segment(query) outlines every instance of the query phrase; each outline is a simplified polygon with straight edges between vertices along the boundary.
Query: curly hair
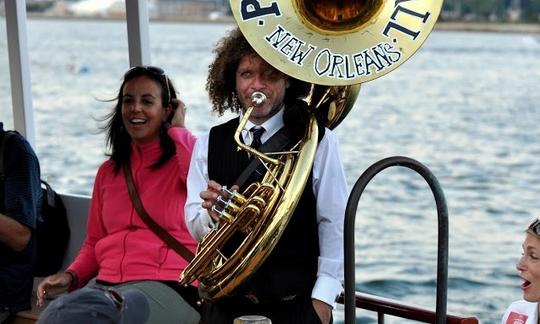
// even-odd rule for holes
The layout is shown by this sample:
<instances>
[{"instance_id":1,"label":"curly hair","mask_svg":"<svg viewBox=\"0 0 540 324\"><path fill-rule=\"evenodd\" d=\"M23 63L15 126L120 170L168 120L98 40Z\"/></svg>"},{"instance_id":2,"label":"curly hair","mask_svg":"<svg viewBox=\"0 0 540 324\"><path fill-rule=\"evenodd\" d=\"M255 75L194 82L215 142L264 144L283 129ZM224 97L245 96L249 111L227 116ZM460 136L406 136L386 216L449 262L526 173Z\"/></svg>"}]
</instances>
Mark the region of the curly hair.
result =
<instances>
[{"instance_id":1,"label":"curly hair","mask_svg":"<svg viewBox=\"0 0 540 324\"><path fill-rule=\"evenodd\" d=\"M161 68L152 66L135 66L130 69L124 74L122 83L118 91L118 95L110 101L117 101L112 111L102 118L107 123L101 128L106 134L107 147L111 150L111 154L107 154L115 163L114 171L118 173L122 165L129 162L131 151L131 138L123 125L122 114L122 102L124 85L131 80L141 76L145 76L151 79L159 85L161 89L161 102L163 107L167 107L173 99L177 98L176 90L172 82ZM160 130L160 144L162 153L158 161L151 166L151 168L158 168L176 154L176 147L173 140L169 136L167 132L167 124L163 123Z\"/></svg>"},{"instance_id":2,"label":"curly hair","mask_svg":"<svg viewBox=\"0 0 540 324\"><path fill-rule=\"evenodd\" d=\"M236 93L236 71L242 57L249 55L258 55L238 28L234 28L228 35L221 39L214 51L215 56L214 60L209 66L209 71L206 86L212 105L212 109L221 116L227 110L234 112L239 112L243 109ZM284 100L285 104L306 96L309 90L309 84L289 76L290 86L286 91Z\"/></svg>"}]
</instances>

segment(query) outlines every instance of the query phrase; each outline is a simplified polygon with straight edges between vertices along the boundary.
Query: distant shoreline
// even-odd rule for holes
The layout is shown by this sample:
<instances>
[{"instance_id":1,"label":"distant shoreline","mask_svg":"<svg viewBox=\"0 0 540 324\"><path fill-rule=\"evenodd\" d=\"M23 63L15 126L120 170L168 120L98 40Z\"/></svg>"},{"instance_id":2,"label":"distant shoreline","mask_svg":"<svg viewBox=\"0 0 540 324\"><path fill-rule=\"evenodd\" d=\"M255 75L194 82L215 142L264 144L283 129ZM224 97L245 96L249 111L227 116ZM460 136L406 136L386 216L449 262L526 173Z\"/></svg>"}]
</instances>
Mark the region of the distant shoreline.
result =
<instances>
[{"instance_id":1,"label":"distant shoreline","mask_svg":"<svg viewBox=\"0 0 540 324\"><path fill-rule=\"evenodd\" d=\"M463 31L486 32L511 33L519 33L536 34L540 34L540 24L511 23L499 23L477 22L442 22L438 21L435 26L435 30L454 31Z\"/></svg>"},{"instance_id":2,"label":"distant shoreline","mask_svg":"<svg viewBox=\"0 0 540 324\"><path fill-rule=\"evenodd\" d=\"M531 23L518 23L474 22L460 22L438 21L435 26L435 30L447 31L482 32L513 33L540 34L540 23L535 24ZM150 18L150 21L167 22L203 23L220 24L234 24L234 18L227 16L214 19L209 19L203 16L178 16L180 17L158 18ZM86 17L64 16L54 16L37 13L28 13L28 19L55 19L78 20L124 20L124 17Z\"/></svg>"}]
</instances>

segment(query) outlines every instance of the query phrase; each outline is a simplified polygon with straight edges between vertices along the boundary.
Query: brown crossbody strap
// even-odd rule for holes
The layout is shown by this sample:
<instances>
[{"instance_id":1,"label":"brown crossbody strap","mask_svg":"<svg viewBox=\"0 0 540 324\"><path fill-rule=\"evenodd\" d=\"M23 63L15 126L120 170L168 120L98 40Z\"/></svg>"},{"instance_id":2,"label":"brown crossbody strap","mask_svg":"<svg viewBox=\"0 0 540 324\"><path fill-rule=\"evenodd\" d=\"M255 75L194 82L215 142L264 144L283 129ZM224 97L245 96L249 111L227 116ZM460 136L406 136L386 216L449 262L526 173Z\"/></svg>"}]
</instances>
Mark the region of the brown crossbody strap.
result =
<instances>
[{"instance_id":1,"label":"brown crossbody strap","mask_svg":"<svg viewBox=\"0 0 540 324\"><path fill-rule=\"evenodd\" d=\"M146 211L139 196L132 177L131 168L129 164L124 164L123 168L128 189L129 194L135 209L142 220L158 237L177 253L189 262L194 258L194 254L165 230L165 229L155 222Z\"/></svg>"}]
</instances>

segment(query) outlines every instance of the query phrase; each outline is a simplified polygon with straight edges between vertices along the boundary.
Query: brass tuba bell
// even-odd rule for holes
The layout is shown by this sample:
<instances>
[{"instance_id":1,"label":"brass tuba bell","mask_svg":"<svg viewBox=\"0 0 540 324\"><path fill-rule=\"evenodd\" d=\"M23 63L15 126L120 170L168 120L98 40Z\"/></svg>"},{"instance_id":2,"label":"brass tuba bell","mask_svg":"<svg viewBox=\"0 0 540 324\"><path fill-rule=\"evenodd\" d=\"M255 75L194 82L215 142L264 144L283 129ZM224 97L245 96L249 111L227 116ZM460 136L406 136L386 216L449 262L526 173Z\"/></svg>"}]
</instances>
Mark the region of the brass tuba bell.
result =
<instances>
[{"instance_id":1,"label":"brass tuba bell","mask_svg":"<svg viewBox=\"0 0 540 324\"><path fill-rule=\"evenodd\" d=\"M275 68L288 75L312 84L311 93L306 100L311 109L322 109L328 121L326 126L333 128L343 120L353 105L358 94L359 84L382 76L398 67L421 46L434 26L442 5L443 0L230 0L231 8L240 30L258 54ZM223 220L217 228L206 235L200 243L195 257L181 275L180 283L185 284L198 279L203 298L211 300L234 294L234 290L249 278L268 257L285 229L303 191L310 172L317 147L318 125L315 116L311 117L304 137L287 151L264 153L252 149L241 142L239 136L254 106L245 112L235 136L238 147L252 154L262 161L267 171L262 181L251 184L243 193L229 192L229 196L220 212ZM224 253L223 248L235 233L241 233L243 238L235 251ZM264 98L256 93L252 99L252 105L257 105Z\"/></svg>"}]
</instances>

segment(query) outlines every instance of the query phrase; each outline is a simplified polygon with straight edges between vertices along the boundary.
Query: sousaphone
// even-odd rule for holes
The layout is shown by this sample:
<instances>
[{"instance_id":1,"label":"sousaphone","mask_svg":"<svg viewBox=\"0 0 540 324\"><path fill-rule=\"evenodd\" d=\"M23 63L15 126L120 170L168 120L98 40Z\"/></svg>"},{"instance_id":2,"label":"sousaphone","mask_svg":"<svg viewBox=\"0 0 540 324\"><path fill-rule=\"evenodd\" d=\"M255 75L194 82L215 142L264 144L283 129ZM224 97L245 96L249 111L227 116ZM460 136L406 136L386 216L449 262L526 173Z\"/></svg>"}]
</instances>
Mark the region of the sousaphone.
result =
<instances>
[{"instance_id":1,"label":"sousaphone","mask_svg":"<svg viewBox=\"0 0 540 324\"><path fill-rule=\"evenodd\" d=\"M306 100L312 109L323 109L328 121L327 126L332 128L341 122L353 105L357 95L360 84L385 75L405 62L423 43L433 28L442 6L442 0L230 0L231 9L241 31L258 54L275 68L290 76L313 84L311 93ZM222 217L219 227L206 235L200 243L195 257L181 275L180 284L186 284L198 279L203 298L211 300L234 294L236 288L248 279L268 257L285 229L303 191L311 169L317 146L318 123L312 115L305 136L288 151L265 153L254 150L240 141L240 133L254 108L266 99L263 93L254 93L251 107L245 112L235 135L238 147L257 157L264 165L267 171L262 181L254 183L241 193L230 191L219 212ZM222 253L224 245L237 233L241 233L244 239L233 253Z\"/></svg>"}]
</instances>

